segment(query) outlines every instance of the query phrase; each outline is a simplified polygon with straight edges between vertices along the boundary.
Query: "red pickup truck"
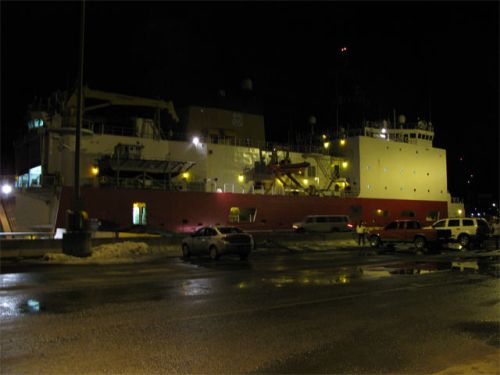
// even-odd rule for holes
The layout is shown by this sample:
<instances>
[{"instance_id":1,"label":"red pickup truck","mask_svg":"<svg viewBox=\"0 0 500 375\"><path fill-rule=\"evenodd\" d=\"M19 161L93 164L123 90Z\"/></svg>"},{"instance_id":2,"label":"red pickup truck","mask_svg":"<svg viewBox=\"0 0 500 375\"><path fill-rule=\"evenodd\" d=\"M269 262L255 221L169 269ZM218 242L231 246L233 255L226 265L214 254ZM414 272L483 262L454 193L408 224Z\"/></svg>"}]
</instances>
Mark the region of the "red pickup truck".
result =
<instances>
[{"instance_id":1,"label":"red pickup truck","mask_svg":"<svg viewBox=\"0 0 500 375\"><path fill-rule=\"evenodd\" d=\"M371 247L379 247L387 244L404 243L413 243L417 251L418 250L422 250L427 248L429 244L437 244L439 241L438 231L432 228L423 228L417 220L397 220L388 224L382 229L369 231L368 235L368 239Z\"/></svg>"}]
</instances>

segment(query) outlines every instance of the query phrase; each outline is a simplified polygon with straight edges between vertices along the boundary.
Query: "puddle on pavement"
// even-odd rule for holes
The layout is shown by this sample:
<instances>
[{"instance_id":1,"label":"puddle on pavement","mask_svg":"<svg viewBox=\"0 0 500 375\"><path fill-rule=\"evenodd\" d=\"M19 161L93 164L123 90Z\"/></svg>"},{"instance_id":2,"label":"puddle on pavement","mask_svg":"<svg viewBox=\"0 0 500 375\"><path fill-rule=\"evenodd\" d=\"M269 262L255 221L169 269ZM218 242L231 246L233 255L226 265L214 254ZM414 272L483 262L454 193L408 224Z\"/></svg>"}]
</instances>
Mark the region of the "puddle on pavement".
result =
<instances>
[{"instance_id":1,"label":"puddle on pavement","mask_svg":"<svg viewBox=\"0 0 500 375\"><path fill-rule=\"evenodd\" d=\"M0 298L0 318L17 316L22 315L34 315L42 313L61 314L87 309L102 305L115 303L139 302L161 300L171 298L172 294L172 288L167 288L161 285L156 284L154 285L132 285L118 288L87 290L68 291L34 295L29 297L7 296Z\"/></svg>"},{"instance_id":2,"label":"puddle on pavement","mask_svg":"<svg viewBox=\"0 0 500 375\"><path fill-rule=\"evenodd\" d=\"M60 292L24 297L1 297L0 302L0 317L47 313L66 313L111 303L122 303L161 300L179 297L200 296L224 289L227 281L209 278L184 281L177 285L167 286L159 284L137 285L129 285L116 288ZM438 272L472 273L500 277L500 268L496 257L450 262L402 262L380 265L371 265L343 267L332 270L319 269L303 270L293 274L282 274L278 271L276 276L237 282L233 286L239 290L252 289L266 285L271 285L277 288L295 285L306 286L327 286L348 284L356 280L396 277L417 276Z\"/></svg>"},{"instance_id":3,"label":"puddle on pavement","mask_svg":"<svg viewBox=\"0 0 500 375\"><path fill-rule=\"evenodd\" d=\"M304 270L295 275L287 274L269 278L262 278L260 283L267 284L271 284L277 287L284 287L288 285L301 285L322 286L347 284L355 280L382 278L410 275L416 276L439 272L447 272L470 273L482 274L496 277L500 277L500 269L496 259L481 259L479 260L471 260L451 262L415 262L399 263L379 265L370 265L340 268L333 270ZM254 282L241 282L237 284L237 288L242 289L250 288L256 286Z\"/></svg>"}]
</instances>

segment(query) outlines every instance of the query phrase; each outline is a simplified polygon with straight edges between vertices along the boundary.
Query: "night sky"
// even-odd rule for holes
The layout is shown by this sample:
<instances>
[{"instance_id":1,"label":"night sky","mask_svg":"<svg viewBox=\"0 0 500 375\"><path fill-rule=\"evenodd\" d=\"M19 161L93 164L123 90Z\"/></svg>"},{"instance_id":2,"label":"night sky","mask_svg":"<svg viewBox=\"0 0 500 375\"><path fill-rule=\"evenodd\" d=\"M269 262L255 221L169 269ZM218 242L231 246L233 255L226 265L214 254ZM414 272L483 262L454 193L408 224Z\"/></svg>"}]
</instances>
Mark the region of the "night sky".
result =
<instances>
[{"instance_id":1,"label":"night sky","mask_svg":"<svg viewBox=\"0 0 500 375\"><path fill-rule=\"evenodd\" d=\"M359 114L369 120L389 118L395 110L412 121L431 118L436 133L435 146L447 149L449 190L452 194L474 201L483 196L498 200L499 163L498 72L499 41L498 2L386 2L351 3L331 2L306 3L298 2L182 2L87 2L86 24L85 83L96 89L172 100L177 108L215 96L223 88L228 97L239 96L241 80L249 77L253 83L253 94L264 111L268 139L286 141L287 130L307 131L309 116L315 115L318 129L330 132L334 127L335 80L340 74L348 92L362 99ZM76 2L17 2L1 1L1 96L2 174L13 173L13 140L23 130L25 111L35 96L44 97L56 90L69 88L76 78L79 36L80 4ZM341 55L339 51L342 46L348 47L348 55Z\"/></svg>"}]
</instances>

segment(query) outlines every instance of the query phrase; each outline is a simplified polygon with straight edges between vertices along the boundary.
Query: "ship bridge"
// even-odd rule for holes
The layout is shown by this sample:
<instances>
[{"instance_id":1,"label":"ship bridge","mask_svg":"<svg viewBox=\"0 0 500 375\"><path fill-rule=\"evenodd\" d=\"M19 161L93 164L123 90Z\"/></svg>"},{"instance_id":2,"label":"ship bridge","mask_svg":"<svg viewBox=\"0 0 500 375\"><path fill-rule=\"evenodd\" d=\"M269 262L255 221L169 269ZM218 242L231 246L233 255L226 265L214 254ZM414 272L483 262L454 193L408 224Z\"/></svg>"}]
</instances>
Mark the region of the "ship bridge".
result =
<instances>
[{"instance_id":1,"label":"ship bridge","mask_svg":"<svg viewBox=\"0 0 500 375\"><path fill-rule=\"evenodd\" d=\"M434 138L434 130L431 122L428 122L423 120L419 120L415 123L409 123L407 124L402 121L397 125L392 128L387 121L377 122L367 122L367 126L363 130L365 136L399 142L407 143L416 145L432 147L432 143Z\"/></svg>"}]
</instances>

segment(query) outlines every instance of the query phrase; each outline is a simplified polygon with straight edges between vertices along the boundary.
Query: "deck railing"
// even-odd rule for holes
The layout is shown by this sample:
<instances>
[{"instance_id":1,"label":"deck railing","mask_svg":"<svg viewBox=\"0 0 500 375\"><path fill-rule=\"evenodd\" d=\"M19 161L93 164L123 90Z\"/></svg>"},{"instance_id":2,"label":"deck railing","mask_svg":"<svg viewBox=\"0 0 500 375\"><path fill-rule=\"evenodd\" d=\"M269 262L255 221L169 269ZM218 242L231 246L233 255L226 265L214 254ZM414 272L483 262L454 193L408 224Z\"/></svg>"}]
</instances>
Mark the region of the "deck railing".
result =
<instances>
[{"instance_id":1,"label":"deck railing","mask_svg":"<svg viewBox=\"0 0 500 375\"><path fill-rule=\"evenodd\" d=\"M228 145L253 148L257 148L270 151L274 149L296 152L328 154L328 150L321 146L309 144L287 144L276 142L267 142L245 138L216 136L212 135L207 136L199 135L198 138L201 143ZM139 137L149 139L160 139L176 141L191 142L190 135L184 132L171 132L159 134L158 132L150 132L139 135L137 131L134 127L128 127L91 120L84 120L82 128L90 130L96 134L103 135L112 135L132 137Z\"/></svg>"}]
</instances>

